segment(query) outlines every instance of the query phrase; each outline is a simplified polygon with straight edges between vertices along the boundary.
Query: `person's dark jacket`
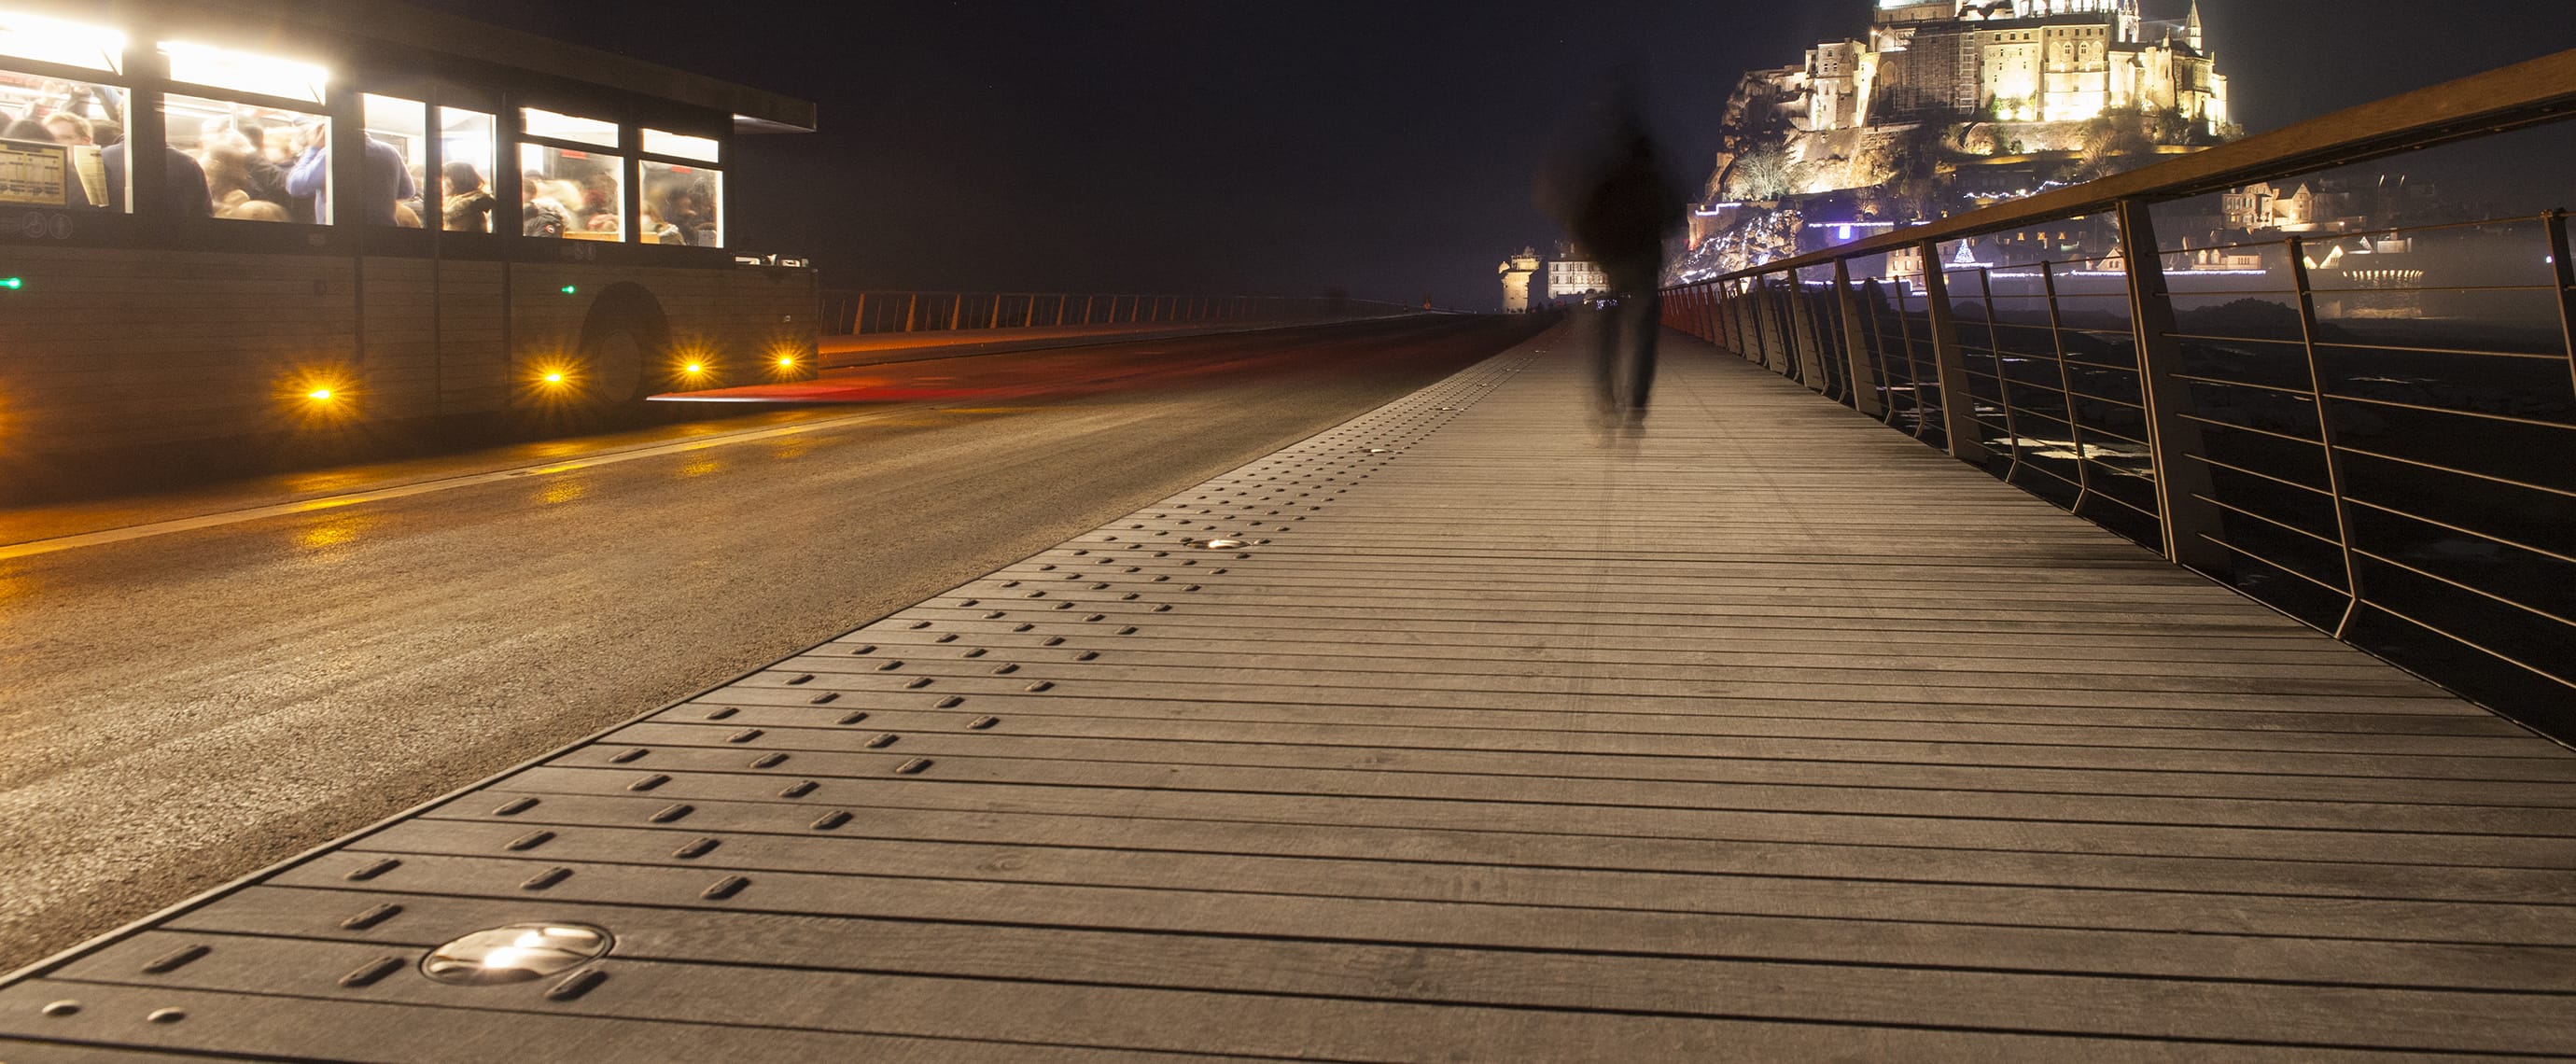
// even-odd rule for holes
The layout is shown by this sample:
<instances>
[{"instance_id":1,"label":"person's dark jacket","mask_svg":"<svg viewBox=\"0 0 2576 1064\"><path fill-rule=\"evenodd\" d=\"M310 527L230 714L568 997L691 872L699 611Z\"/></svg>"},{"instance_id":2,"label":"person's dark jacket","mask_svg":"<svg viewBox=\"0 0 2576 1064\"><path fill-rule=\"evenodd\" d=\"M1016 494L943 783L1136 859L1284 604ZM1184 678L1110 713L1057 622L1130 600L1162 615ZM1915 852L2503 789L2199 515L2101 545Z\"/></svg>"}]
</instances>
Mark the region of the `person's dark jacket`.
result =
<instances>
[{"instance_id":1,"label":"person's dark jacket","mask_svg":"<svg viewBox=\"0 0 2576 1064\"><path fill-rule=\"evenodd\" d=\"M1569 225L1573 236L1622 288L1652 283L1662 267L1665 237L1678 225L1684 205L1681 196L1663 176L1650 146L1641 138L1627 145L1599 175L1577 204Z\"/></svg>"},{"instance_id":2,"label":"person's dark jacket","mask_svg":"<svg viewBox=\"0 0 2576 1064\"><path fill-rule=\"evenodd\" d=\"M162 150L165 168L164 212L183 217L210 217L212 213L211 197L204 171L196 161L183 153L165 146ZM127 179L127 142L121 142L102 148L101 159L106 178L110 207L122 210L125 206Z\"/></svg>"}]
</instances>

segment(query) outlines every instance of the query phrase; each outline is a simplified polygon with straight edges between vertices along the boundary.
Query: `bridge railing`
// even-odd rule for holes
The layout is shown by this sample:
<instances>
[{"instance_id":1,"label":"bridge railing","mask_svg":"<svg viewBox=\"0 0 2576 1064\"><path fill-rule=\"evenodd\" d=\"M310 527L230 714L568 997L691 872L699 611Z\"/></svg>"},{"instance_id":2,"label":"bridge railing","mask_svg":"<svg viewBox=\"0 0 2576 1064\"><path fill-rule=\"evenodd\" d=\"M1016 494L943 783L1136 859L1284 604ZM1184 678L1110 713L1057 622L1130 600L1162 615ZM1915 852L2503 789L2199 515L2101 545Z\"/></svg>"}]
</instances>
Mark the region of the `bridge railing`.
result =
<instances>
[{"instance_id":1,"label":"bridge railing","mask_svg":"<svg viewBox=\"0 0 2576 1064\"><path fill-rule=\"evenodd\" d=\"M2382 101L2138 170L1678 287L1665 292L1665 323L1718 344L2290 614L2567 741L2576 735L2576 289L2564 199L2465 211L2351 179L2372 209L2359 218L2240 228L2212 241L2205 218L2246 219L2265 193L2319 195L2330 183L2294 179L2444 144L2443 154L2564 137L2563 128L2515 138L2511 133L2576 115L2576 51ZM2389 213L2435 220L2380 227Z\"/></svg>"},{"instance_id":2,"label":"bridge railing","mask_svg":"<svg viewBox=\"0 0 2576 1064\"><path fill-rule=\"evenodd\" d=\"M1197 323L1318 321L1401 313L1413 309L1394 304L1348 298L1054 293L991 293L841 290L824 292L821 320L825 334L844 335L957 330Z\"/></svg>"}]
</instances>

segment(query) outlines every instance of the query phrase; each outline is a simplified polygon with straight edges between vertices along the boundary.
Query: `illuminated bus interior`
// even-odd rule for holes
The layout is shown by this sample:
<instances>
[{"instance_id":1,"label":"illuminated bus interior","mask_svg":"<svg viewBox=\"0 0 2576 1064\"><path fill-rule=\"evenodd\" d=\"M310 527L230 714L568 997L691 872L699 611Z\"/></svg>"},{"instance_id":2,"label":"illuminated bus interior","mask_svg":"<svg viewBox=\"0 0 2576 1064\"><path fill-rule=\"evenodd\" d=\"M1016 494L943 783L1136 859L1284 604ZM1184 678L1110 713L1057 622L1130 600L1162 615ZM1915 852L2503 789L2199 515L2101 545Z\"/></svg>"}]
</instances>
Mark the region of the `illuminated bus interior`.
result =
<instances>
[{"instance_id":1,"label":"illuminated bus interior","mask_svg":"<svg viewBox=\"0 0 2576 1064\"><path fill-rule=\"evenodd\" d=\"M351 224L519 235L536 238L708 248L726 247L720 138L660 129L574 108L464 106L377 91L362 78L342 76L317 58L194 40L157 40L134 28L167 79L129 73L128 32L0 7L0 203L131 212L123 147L136 103L157 109L166 148L162 199L152 216L326 226ZM358 188L342 189L352 170L334 159L359 144ZM499 98L489 87L477 87L476 99Z\"/></svg>"}]
</instances>

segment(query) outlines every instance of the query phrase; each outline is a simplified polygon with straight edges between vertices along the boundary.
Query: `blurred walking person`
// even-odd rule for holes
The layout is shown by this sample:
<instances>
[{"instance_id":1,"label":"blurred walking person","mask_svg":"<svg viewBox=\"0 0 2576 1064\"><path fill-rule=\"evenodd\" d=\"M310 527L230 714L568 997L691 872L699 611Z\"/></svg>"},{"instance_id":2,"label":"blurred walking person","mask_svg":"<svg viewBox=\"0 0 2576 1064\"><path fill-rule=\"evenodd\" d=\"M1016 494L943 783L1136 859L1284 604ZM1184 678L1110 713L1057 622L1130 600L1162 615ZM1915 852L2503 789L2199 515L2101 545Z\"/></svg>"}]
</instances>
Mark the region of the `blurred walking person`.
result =
<instances>
[{"instance_id":1,"label":"blurred walking person","mask_svg":"<svg viewBox=\"0 0 2576 1064\"><path fill-rule=\"evenodd\" d=\"M1571 235L1605 272L1613 303L1599 327L1595 357L1598 415L1606 432L1634 434L1643 423L1653 385L1660 318L1660 284L1667 235L1679 227L1684 206L1681 193L1665 172L1662 160L1642 121L1631 93L1620 92L1605 116L1606 137L1583 161L1560 172L1546 196Z\"/></svg>"}]
</instances>

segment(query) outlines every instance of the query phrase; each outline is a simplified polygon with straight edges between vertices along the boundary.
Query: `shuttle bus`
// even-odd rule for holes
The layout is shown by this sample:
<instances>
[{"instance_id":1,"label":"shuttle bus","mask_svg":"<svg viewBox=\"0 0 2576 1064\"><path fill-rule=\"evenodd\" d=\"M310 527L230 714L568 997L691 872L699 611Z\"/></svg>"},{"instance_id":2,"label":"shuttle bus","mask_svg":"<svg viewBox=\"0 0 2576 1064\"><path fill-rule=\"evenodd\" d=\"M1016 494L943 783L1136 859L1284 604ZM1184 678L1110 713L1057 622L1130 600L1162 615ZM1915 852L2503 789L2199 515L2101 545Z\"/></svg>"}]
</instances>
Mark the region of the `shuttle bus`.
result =
<instances>
[{"instance_id":1,"label":"shuttle bus","mask_svg":"<svg viewBox=\"0 0 2576 1064\"><path fill-rule=\"evenodd\" d=\"M26 462L495 411L617 405L654 392L800 378L814 371L818 288L805 263L740 254L729 226L728 165L744 135L811 131L815 109L804 101L382 0L0 0L0 461Z\"/></svg>"}]
</instances>

